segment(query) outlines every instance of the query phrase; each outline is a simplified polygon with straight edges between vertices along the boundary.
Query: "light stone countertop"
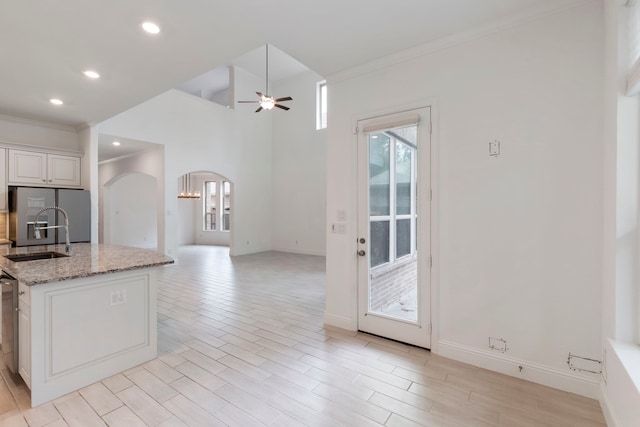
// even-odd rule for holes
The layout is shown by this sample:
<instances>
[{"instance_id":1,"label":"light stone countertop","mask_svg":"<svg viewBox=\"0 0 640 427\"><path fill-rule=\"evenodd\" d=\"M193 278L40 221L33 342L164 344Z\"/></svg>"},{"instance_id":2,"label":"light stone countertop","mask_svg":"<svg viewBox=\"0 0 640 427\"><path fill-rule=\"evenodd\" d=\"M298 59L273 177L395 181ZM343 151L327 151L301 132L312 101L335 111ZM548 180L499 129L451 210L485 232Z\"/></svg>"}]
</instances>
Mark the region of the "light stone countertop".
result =
<instances>
[{"instance_id":1,"label":"light stone countertop","mask_svg":"<svg viewBox=\"0 0 640 427\"><path fill-rule=\"evenodd\" d=\"M64 253L65 245L55 245L20 247L5 249L0 249L0 269L17 279L28 286L124 271L164 265L175 263L173 259L159 252L151 250L125 246L83 243L76 243L71 245L73 254L69 257L17 262L10 261L3 255L16 254L25 254L52 251Z\"/></svg>"}]
</instances>

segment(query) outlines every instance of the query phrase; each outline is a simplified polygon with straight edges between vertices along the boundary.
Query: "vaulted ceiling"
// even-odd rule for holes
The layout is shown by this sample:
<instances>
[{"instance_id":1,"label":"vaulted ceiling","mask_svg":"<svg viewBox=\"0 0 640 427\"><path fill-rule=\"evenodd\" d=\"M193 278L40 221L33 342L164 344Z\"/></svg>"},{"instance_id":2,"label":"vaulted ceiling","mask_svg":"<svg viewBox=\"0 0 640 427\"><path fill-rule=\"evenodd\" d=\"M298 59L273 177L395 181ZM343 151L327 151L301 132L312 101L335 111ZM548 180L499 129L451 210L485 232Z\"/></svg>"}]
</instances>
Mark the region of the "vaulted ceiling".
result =
<instances>
[{"instance_id":1,"label":"vaulted ceiling","mask_svg":"<svg viewBox=\"0 0 640 427\"><path fill-rule=\"evenodd\" d=\"M15 116L76 126L95 124L216 67L233 63L234 59L269 43L321 75L329 76L394 53L480 27L499 24L515 17L542 13L588 0L298 0L61 0L5 1L0 15L0 114ZM150 35L141 30L140 23L146 20L155 21L161 28L160 34ZM102 77L91 81L81 73L88 68L98 71ZM59 98L65 102L60 106L51 105L50 98ZM262 68L251 71L262 74Z\"/></svg>"}]
</instances>

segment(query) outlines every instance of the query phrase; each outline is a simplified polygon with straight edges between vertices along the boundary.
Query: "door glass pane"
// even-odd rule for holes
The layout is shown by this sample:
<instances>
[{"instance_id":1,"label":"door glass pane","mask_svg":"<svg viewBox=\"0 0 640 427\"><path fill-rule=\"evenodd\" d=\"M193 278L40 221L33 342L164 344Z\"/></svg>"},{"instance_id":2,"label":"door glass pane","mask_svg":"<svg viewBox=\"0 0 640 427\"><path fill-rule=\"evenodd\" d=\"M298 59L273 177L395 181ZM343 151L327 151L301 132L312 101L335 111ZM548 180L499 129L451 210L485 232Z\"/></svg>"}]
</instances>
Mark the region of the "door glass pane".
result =
<instances>
[{"instance_id":1,"label":"door glass pane","mask_svg":"<svg viewBox=\"0 0 640 427\"><path fill-rule=\"evenodd\" d=\"M417 246L416 228L417 186L416 179L417 125L401 128L388 129L368 134L369 154L369 189L370 235L369 313L411 322L416 322L418 318L417 296L418 292L417 271L418 271L417 256L410 257Z\"/></svg>"},{"instance_id":2,"label":"door glass pane","mask_svg":"<svg viewBox=\"0 0 640 427\"><path fill-rule=\"evenodd\" d=\"M370 216L382 216L389 215L390 211L390 139L386 134L379 132L369 134L369 155L370 159L369 164Z\"/></svg>"},{"instance_id":3,"label":"door glass pane","mask_svg":"<svg viewBox=\"0 0 640 427\"><path fill-rule=\"evenodd\" d=\"M389 262L390 251L389 250L390 243L389 239L390 223L389 221L370 221L370 248L371 268Z\"/></svg>"},{"instance_id":4,"label":"door glass pane","mask_svg":"<svg viewBox=\"0 0 640 427\"><path fill-rule=\"evenodd\" d=\"M206 181L204 195L205 193L204 214L204 225L203 229L206 231L211 231L216 230L216 219L217 197L217 181Z\"/></svg>"},{"instance_id":5,"label":"door glass pane","mask_svg":"<svg viewBox=\"0 0 640 427\"><path fill-rule=\"evenodd\" d=\"M412 153L413 149L401 142L396 142L396 147L396 214L401 215L411 214L411 192L412 170Z\"/></svg>"},{"instance_id":6,"label":"door glass pane","mask_svg":"<svg viewBox=\"0 0 640 427\"><path fill-rule=\"evenodd\" d=\"M395 222L397 223L396 230L396 249L397 257L400 258L411 253L411 238L410 231L411 219L400 219Z\"/></svg>"}]
</instances>

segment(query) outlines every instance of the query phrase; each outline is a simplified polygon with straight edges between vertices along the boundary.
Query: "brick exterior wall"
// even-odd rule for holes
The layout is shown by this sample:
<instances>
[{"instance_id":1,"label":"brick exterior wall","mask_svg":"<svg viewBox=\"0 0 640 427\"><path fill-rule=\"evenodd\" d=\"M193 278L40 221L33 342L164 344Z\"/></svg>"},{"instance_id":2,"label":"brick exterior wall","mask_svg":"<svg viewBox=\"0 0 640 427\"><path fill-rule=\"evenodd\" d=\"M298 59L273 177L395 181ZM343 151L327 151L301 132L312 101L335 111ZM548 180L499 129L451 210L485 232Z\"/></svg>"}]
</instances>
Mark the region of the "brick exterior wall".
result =
<instances>
[{"instance_id":1,"label":"brick exterior wall","mask_svg":"<svg viewBox=\"0 0 640 427\"><path fill-rule=\"evenodd\" d=\"M382 311L391 304L396 302L404 295L412 291L416 285L417 281L417 259L414 257L409 257L391 264L374 269L371 273L371 281L370 285L371 289L370 295L371 299L371 311Z\"/></svg>"}]
</instances>

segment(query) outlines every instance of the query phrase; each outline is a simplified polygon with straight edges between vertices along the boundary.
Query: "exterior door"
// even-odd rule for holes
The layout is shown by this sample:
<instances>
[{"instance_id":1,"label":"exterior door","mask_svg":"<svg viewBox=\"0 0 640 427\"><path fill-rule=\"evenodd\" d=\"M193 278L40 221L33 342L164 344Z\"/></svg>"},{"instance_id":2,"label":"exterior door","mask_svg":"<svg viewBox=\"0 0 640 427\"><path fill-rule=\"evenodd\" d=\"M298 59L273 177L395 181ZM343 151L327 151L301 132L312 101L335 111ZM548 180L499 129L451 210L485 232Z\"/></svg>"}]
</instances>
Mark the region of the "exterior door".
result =
<instances>
[{"instance_id":1,"label":"exterior door","mask_svg":"<svg viewBox=\"0 0 640 427\"><path fill-rule=\"evenodd\" d=\"M430 161L430 107L358 121L358 160L359 164L358 207L358 323L359 330L426 348L430 348L430 272L431 268L430 223L431 174Z\"/></svg>"}]
</instances>

